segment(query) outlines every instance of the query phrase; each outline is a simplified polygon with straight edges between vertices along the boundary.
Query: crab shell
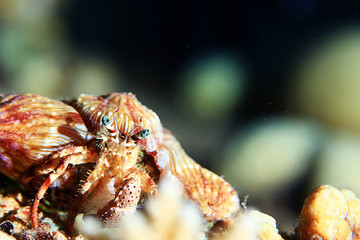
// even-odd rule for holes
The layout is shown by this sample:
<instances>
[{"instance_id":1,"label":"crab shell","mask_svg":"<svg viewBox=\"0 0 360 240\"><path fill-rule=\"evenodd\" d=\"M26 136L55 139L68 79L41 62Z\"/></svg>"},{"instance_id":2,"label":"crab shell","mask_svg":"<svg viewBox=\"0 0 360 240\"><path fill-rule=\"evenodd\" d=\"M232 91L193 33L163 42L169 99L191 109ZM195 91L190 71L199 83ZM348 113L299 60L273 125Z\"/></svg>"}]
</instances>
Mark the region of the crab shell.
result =
<instances>
[{"instance_id":1,"label":"crab shell","mask_svg":"<svg viewBox=\"0 0 360 240\"><path fill-rule=\"evenodd\" d=\"M215 221L232 218L240 210L238 195L231 185L222 178L193 161L184 151L178 142L169 131L163 128L157 115L139 102L132 93L112 93L105 96L98 96L82 95L65 102L53 100L40 96L31 94L11 95L5 95L0 100L0 171L31 189L31 181L45 172L37 171L45 168L51 171L59 162L46 161L59 151L72 146L86 146L90 142L97 138L105 140L113 138L118 132L120 137L126 139L146 128L150 131L150 135L136 142L140 153L152 161L160 173L160 178L177 178L182 182L187 197L197 203L205 218L210 221ZM78 169L70 166L58 182L56 186L64 185L76 175ZM114 191L113 187L106 187L94 193L93 200L98 196L112 194L108 191ZM102 121L103 116L109 117L112 124L111 128L105 127ZM151 169L148 174L153 178ZM71 183L67 187L73 187Z\"/></svg>"},{"instance_id":2,"label":"crab shell","mask_svg":"<svg viewBox=\"0 0 360 240\"><path fill-rule=\"evenodd\" d=\"M49 156L70 146L82 146L94 138L89 133L81 117L74 108L60 101L53 100L42 96L31 94L23 94L19 95L13 94L8 95L3 95L0 99L0 171L9 177L27 186L29 182L36 174L35 169L45 164Z\"/></svg>"}]
</instances>

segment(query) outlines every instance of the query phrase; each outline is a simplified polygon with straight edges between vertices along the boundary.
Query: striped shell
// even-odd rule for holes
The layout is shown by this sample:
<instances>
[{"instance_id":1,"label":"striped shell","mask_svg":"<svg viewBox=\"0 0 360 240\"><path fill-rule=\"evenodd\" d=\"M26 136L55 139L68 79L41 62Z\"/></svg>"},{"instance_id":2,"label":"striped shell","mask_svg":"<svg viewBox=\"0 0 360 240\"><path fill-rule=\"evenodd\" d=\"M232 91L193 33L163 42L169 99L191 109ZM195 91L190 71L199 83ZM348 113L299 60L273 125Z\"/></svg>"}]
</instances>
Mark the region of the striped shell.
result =
<instances>
[{"instance_id":1,"label":"striped shell","mask_svg":"<svg viewBox=\"0 0 360 240\"><path fill-rule=\"evenodd\" d=\"M12 94L1 97L0 103L0 171L12 178L26 185L33 174L30 170L36 166L43 164L48 156L71 145L84 145L88 140L92 138L88 133L87 129L80 115L71 107L59 101L49 99L38 95L30 94L26 94L18 95Z\"/></svg>"},{"instance_id":2,"label":"striped shell","mask_svg":"<svg viewBox=\"0 0 360 240\"><path fill-rule=\"evenodd\" d=\"M181 181L184 187L186 195L192 200L196 202L205 218L210 221L216 221L233 217L239 210L239 199L237 193L229 183L219 176L212 172L202 167L187 155L173 135L169 131L165 130L165 138L159 149L158 155L156 157L156 161L164 177L168 177L175 176Z\"/></svg>"}]
</instances>

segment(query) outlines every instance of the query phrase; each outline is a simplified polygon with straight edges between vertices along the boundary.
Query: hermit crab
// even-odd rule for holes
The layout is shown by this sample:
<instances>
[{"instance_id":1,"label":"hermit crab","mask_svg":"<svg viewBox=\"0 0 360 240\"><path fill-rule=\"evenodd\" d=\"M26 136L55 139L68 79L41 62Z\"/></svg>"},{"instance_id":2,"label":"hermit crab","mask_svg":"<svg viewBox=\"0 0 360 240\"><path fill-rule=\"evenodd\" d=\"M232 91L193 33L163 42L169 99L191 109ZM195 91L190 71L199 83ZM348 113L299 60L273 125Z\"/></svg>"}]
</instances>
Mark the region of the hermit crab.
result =
<instances>
[{"instance_id":1,"label":"hermit crab","mask_svg":"<svg viewBox=\"0 0 360 240\"><path fill-rule=\"evenodd\" d=\"M122 219L132 215L143 200L156 194L158 181L163 178L178 178L184 187L186 196L197 204L207 222L228 221L239 211L239 200L236 192L229 183L209 170L203 168L188 156L171 133L163 127L157 115L139 102L132 93L112 93L104 96L81 95L66 101L59 101L32 94L12 94L0 96L0 171L4 174L20 183L35 194L31 212L31 220L33 227L38 228L38 205L45 195L53 205L68 211L67 223L69 230L73 231L74 220L78 213L96 214L106 227L116 226Z\"/></svg>"}]
</instances>

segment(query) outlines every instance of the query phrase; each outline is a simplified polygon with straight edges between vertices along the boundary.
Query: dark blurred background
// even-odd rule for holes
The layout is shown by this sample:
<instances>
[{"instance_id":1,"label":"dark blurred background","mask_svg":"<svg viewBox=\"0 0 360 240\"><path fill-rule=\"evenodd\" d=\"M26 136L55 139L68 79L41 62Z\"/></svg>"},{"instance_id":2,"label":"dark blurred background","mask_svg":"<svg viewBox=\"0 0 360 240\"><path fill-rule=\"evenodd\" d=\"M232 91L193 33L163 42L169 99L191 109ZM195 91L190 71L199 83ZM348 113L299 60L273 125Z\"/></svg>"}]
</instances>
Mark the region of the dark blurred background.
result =
<instances>
[{"instance_id":1,"label":"dark blurred background","mask_svg":"<svg viewBox=\"0 0 360 240\"><path fill-rule=\"evenodd\" d=\"M304 198L312 188L320 184L328 184L349 188L359 194L360 122L360 1L281 0L275 1L191 1L173 2L169 1L21 0L0 0L0 92L32 92L59 99L84 93L101 94L117 91L132 91L142 103L157 112L164 125L174 133L190 156L216 173L224 175L238 190L241 198L250 195L248 204L275 217L283 230L292 229Z\"/></svg>"}]
</instances>

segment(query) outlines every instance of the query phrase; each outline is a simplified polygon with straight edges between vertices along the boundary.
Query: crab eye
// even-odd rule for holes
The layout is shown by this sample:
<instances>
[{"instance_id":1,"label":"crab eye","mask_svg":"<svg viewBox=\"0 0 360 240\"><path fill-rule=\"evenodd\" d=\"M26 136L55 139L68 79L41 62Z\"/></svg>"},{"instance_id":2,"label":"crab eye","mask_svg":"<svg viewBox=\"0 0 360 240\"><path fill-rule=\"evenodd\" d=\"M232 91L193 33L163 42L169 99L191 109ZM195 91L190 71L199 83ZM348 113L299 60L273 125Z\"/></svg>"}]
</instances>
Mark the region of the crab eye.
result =
<instances>
[{"instance_id":1,"label":"crab eye","mask_svg":"<svg viewBox=\"0 0 360 240\"><path fill-rule=\"evenodd\" d=\"M142 129L142 130L132 136L133 139L137 139L140 140L148 136L149 136L150 132L150 130L148 129Z\"/></svg>"},{"instance_id":2,"label":"crab eye","mask_svg":"<svg viewBox=\"0 0 360 240\"><path fill-rule=\"evenodd\" d=\"M106 116L103 116L101 120L102 120L102 122L105 126L106 127L110 126L111 122L110 123L110 118L109 117L105 115Z\"/></svg>"},{"instance_id":3,"label":"crab eye","mask_svg":"<svg viewBox=\"0 0 360 240\"><path fill-rule=\"evenodd\" d=\"M148 136L149 136L150 132L150 130L148 129L144 129L139 132L139 136L140 138L144 138Z\"/></svg>"}]
</instances>

